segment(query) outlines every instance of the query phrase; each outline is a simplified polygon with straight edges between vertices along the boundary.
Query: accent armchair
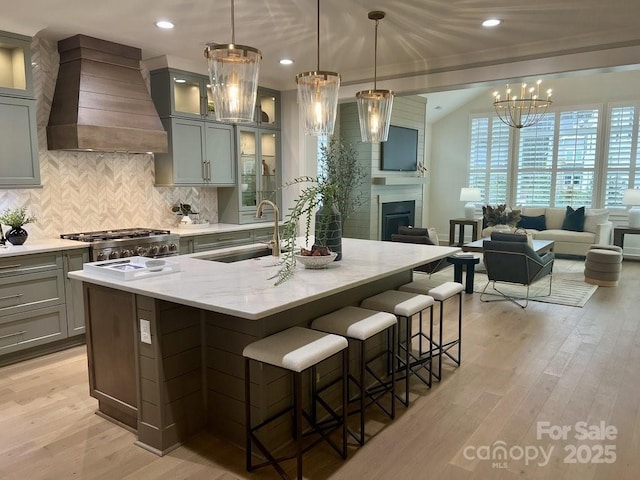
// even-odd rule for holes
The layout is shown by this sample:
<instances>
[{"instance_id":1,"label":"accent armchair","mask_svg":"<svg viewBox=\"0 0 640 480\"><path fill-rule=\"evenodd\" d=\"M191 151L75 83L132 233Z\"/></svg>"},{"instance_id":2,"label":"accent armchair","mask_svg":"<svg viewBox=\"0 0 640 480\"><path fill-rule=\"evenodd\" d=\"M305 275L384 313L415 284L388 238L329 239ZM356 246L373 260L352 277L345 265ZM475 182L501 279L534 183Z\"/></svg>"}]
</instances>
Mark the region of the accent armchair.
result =
<instances>
[{"instance_id":1,"label":"accent armchair","mask_svg":"<svg viewBox=\"0 0 640 480\"><path fill-rule=\"evenodd\" d=\"M427 228L419 228L408 226L400 226L397 234L391 234L391 241L396 242L430 245L438 245L429 236ZM414 268L414 270L424 272L430 274L434 273L445 268L449 265L446 259L440 259Z\"/></svg>"},{"instance_id":2,"label":"accent armchair","mask_svg":"<svg viewBox=\"0 0 640 480\"><path fill-rule=\"evenodd\" d=\"M523 308L527 308L530 297L530 285L548 275L549 279L549 286L547 296L551 294L552 274L554 259L554 253L550 252L540 257L528 244L526 235L506 234L496 237L500 239L485 240L483 243L484 259L488 280L481 294L481 301L486 302L500 300L508 300ZM525 297L517 297L504 293L496 287L496 283L507 283L523 285L527 287ZM491 283L493 289L502 298L494 299L486 299L486 295L492 294L485 292ZM519 302L524 299L524 303Z\"/></svg>"}]
</instances>

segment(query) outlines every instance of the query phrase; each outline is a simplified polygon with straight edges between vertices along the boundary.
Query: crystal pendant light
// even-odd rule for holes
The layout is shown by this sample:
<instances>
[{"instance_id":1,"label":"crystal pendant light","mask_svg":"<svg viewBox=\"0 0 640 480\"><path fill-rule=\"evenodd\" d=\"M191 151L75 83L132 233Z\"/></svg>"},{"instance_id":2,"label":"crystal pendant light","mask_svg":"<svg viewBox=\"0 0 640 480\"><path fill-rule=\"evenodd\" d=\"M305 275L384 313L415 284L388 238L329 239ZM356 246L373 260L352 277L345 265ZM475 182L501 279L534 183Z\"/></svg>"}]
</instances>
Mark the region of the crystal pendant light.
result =
<instances>
[{"instance_id":1,"label":"crystal pendant light","mask_svg":"<svg viewBox=\"0 0 640 480\"><path fill-rule=\"evenodd\" d=\"M374 73L374 90L369 90L361 91L356 94L358 109L361 138L363 142L374 143L383 142L387 140L394 95L394 91L377 89L377 43L378 25L379 21L385 17L385 12L379 11L372 11L368 13L368 18L375 21Z\"/></svg>"},{"instance_id":2,"label":"crystal pendant light","mask_svg":"<svg viewBox=\"0 0 640 480\"><path fill-rule=\"evenodd\" d=\"M259 67L262 56L260 50L247 46L235 44L234 0L231 0L231 11L232 39L230 44L207 44L204 53L207 58L215 111L216 120L237 123L253 122L254 118L258 83Z\"/></svg>"},{"instance_id":3,"label":"crystal pendant light","mask_svg":"<svg viewBox=\"0 0 640 480\"><path fill-rule=\"evenodd\" d=\"M317 0L317 70L300 73L296 76L297 90L297 98L300 114L304 127L305 134L316 136L333 135L337 109L340 76L338 73L320 70L320 0Z\"/></svg>"}]
</instances>

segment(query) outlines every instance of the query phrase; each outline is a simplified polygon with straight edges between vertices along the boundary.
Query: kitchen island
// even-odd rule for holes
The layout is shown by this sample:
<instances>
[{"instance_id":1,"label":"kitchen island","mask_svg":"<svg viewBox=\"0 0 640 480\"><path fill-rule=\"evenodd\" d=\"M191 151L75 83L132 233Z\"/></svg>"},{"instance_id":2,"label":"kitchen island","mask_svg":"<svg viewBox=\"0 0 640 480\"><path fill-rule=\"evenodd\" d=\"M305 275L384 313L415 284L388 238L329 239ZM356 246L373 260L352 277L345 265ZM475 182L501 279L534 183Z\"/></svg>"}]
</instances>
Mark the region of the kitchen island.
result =
<instances>
[{"instance_id":1,"label":"kitchen island","mask_svg":"<svg viewBox=\"0 0 640 480\"><path fill-rule=\"evenodd\" d=\"M354 305L364 298L411 281L413 267L451 255L457 248L351 239L343 239L343 259L322 270L310 270L298 265L293 276L281 285L275 287L273 277L279 269L276 258L269 256L229 263L209 260L214 252L169 257L179 265L180 272L129 281L83 271L69 273L71 279L83 281L91 395L99 400L99 413L137 431L139 445L159 454L170 451L199 429L207 428L240 445L244 442L244 403L242 350L248 343L295 325L308 325L312 319L346 305ZM281 371L264 365L253 374L256 419L265 418L288 401L289 383ZM284 425L272 435L286 437L288 426ZM141 335L141 323L150 328L150 336ZM223 255L225 250L216 250L215 256ZM250 247L232 248L236 252Z\"/></svg>"}]
</instances>

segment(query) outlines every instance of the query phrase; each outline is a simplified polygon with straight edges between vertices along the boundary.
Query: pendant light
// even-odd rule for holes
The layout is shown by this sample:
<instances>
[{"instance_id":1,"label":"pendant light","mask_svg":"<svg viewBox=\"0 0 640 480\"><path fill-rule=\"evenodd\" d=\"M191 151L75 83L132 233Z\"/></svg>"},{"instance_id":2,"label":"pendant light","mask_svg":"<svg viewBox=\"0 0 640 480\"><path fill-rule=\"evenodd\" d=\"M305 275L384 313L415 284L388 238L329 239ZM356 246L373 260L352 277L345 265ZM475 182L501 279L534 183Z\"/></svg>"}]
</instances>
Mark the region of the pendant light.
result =
<instances>
[{"instance_id":1,"label":"pendant light","mask_svg":"<svg viewBox=\"0 0 640 480\"><path fill-rule=\"evenodd\" d=\"M361 136L362 142L375 143L383 142L387 140L394 95L394 91L377 89L377 47L378 25L379 21L385 17L385 12L379 11L372 11L368 13L368 18L375 21L374 73L374 90L359 91L356 95L358 110Z\"/></svg>"},{"instance_id":2,"label":"pendant light","mask_svg":"<svg viewBox=\"0 0 640 480\"><path fill-rule=\"evenodd\" d=\"M338 73L320 70L320 0L317 0L317 71L302 72L296 76L297 90L297 98L300 114L304 127L305 134L316 136L333 135L337 109L340 76Z\"/></svg>"},{"instance_id":3,"label":"pendant light","mask_svg":"<svg viewBox=\"0 0 640 480\"><path fill-rule=\"evenodd\" d=\"M258 83L259 67L262 56L260 50L247 46L235 44L234 0L231 0L231 15L232 37L230 44L207 44L204 53L207 59L213 97L216 120L237 123L253 122L254 117Z\"/></svg>"}]
</instances>

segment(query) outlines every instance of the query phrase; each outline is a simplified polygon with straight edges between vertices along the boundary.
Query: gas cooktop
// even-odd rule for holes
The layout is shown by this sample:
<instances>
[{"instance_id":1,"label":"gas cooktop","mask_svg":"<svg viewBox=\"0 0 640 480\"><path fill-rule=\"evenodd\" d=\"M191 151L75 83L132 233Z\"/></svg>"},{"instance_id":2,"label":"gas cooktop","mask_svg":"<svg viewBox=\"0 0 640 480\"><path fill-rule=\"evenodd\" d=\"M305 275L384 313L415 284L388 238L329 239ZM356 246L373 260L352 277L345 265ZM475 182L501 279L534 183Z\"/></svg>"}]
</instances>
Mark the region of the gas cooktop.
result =
<instances>
[{"instance_id":1,"label":"gas cooktop","mask_svg":"<svg viewBox=\"0 0 640 480\"><path fill-rule=\"evenodd\" d=\"M132 238L149 237L157 235L165 235L170 234L169 230L142 228L129 228L125 229L118 229L99 231L64 234L60 235L61 239L66 239L87 242L92 242Z\"/></svg>"}]
</instances>

